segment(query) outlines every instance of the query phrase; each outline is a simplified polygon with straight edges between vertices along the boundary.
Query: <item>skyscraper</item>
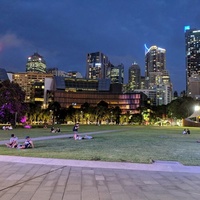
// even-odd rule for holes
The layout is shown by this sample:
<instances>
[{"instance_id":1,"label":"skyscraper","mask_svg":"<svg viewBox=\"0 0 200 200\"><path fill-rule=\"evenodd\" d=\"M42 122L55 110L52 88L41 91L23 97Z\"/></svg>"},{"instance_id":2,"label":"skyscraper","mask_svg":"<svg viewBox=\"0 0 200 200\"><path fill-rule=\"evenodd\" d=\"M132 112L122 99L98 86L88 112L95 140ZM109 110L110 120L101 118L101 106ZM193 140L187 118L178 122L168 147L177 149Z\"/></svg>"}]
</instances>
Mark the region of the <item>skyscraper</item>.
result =
<instances>
[{"instance_id":1,"label":"skyscraper","mask_svg":"<svg viewBox=\"0 0 200 200\"><path fill-rule=\"evenodd\" d=\"M140 89L141 87L141 71L139 65L135 62L129 67L128 76L128 90L130 91L134 91L136 89Z\"/></svg>"},{"instance_id":2,"label":"skyscraper","mask_svg":"<svg viewBox=\"0 0 200 200\"><path fill-rule=\"evenodd\" d=\"M147 88L152 89L152 88L155 84L156 80L155 79L155 75L156 77L157 73L161 72L166 69L166 50L162 48L156 46L152 46L149 48L148 49L145 45L145 70L146 86Z\"/></svg>"},{"instance_id":3,"label":"skyscraper","mask_svg":"<svg viewBox=\"0 0 200 200\"><path fill-rule=\"evenodd\" d=\"M27 61L26 68L26 72L33 72L46 73L46 65L45 61L42 56L37 53L35 53L31 56L29 56Z\"/></svg>"},{"instance_id":4,"label":"skyscraper","mask_svg":"<svg viewBox=\"0 0 200 200\"><path fill-rule=\"evenodd\" d=\"M110 63L109 64L106 70L106 78L110 78L111 79L111 83L118 83L123 84L124 82L124 65L122 64L115 66Z\"/></svg>"},{"instance_id":5,"label":"skyscraper","mask_svg":"<svg viewBox=\"0 0 200 200\"><path fill-rule=\"evenodd\" d=\"M162 48L155 46L153 46L148 49L145 44L145 80L146 88L151 90L155 90L156 92L156 105L165 105L171 102L172 98L172 84L170 80L170 77L167 70L166 69L166 50Z\"/></svg>"},{"instance_id":6,"label":"skyscraper","mask_svg":"<svg viewBox=\"0 0 200 200\"><path fill-rule=\"evenodd\" d=\"M190 26L185 26L184 31L185 29L185 37L186 57L186 91L187 95L195 98L195 97L200 95L200 90L197 90L196 86L197 84L200 85L200 43L200 30L194 29L190 29Z\"/></svg>"},{"instance_id":7,"label":"skyscraper","mask_svg":"<svg viewBox=\"0 0 200 200\"><path fill-rule=\"evenodd\" d=\"M100 52L96 52L94 53L88 53L87 56L87 61L86 74L86 78L93 79L99 79L106 78L106 70L108 66L109 63L108 58L107 56Z\"/></svg>"}]
</instances>

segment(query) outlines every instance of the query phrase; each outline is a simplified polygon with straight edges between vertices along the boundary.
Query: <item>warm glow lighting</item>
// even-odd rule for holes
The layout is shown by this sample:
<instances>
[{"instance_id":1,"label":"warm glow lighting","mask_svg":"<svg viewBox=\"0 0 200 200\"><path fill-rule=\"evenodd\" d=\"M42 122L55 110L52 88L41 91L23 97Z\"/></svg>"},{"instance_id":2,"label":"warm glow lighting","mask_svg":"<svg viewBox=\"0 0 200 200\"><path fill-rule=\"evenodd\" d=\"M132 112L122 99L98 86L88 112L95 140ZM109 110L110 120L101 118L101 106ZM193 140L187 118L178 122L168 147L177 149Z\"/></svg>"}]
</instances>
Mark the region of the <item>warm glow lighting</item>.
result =
<instances>
[{"instance_id":1,"label":"warm glow lighting","mask_svg":"<svg viewBox=\"0 0 200 200\"><path fill-rule=\"evenodd\" d=\"M196 106L194 107L195 111L196 111L200 110L200 106Z\"/></svg>"}]
</instances>

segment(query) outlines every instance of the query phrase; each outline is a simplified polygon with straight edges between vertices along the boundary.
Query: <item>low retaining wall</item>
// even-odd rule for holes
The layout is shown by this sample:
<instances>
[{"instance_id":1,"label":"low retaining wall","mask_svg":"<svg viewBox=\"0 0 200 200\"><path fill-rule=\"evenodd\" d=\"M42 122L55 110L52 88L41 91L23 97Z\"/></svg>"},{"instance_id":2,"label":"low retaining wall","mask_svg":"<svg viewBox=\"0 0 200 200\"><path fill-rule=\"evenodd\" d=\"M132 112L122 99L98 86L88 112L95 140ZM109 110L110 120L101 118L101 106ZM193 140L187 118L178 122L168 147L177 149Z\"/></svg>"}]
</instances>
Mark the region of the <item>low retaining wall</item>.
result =
<instances>
[{"instance_id":1,"label":"low retaining wall","mask_svg":"<svg viewBox=\"0 0 200 200\"><path fill-rule=\"evenodd\" d=\"M193 121L188 118L184 119L183 120L183 126L192 127L200 127L200 122Z\"/></svg>"}]
</instances>

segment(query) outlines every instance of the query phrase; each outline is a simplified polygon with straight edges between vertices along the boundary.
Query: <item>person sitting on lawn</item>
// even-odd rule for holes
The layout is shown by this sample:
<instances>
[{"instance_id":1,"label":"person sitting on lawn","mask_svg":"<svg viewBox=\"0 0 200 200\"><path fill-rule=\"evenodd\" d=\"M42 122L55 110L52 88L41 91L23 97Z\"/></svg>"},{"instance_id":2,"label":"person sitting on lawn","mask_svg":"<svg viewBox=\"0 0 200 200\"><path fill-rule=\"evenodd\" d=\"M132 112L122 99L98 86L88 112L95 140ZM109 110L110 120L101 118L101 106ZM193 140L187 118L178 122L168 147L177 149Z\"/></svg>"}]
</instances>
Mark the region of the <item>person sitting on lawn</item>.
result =
<instances>
[{"instance_id":1,"label":"person sitting on lawn","mask_svg":"<svg viewBox=\"0 0 200 200\"><path fill-rule=\"evenodd\" d=\"M190 134L190 130L188 129L186 129L186 134Z\"/></svg>"},{"instance_id":2,"label":"person sitting on lawn","mask_svg":"<svg viewBox=\"0 0 200 200\"><path fill-rule=\"evenodd\" d=\"M34 146L33 142L29 136L26 136L26 139L23 145L20 145L19 148L21 149L34 148Z\"/></svg>"},{"instance_id":3,"label":"person sitting on lawn","mask_svg":"<svg viewBox=\"0 0 200 200\"><path fill-rule=\"evenodd\" d=\"M184 129L182 134L187 134L186 129Z\"/></svg>"},{"instance_id":4,"label":"person sitting on lawn","mask_svg":"<svg viewBox=\"0 0 200 200\"><path fill-rule=\"evenodd\" d=\"M16 148L18 145L18 138L13 134L11 134L11 137L9 143L6 143L5 145L10 148Z\"/></svg>"},{"instance_id":5,"label":"person sitting on lawn","mask_svg":"<svg viewBox=\"0 0 200 200\"><path fill-rule=\"evenodd\" d=\"M58 126L56 129L56 132L59 132L57 133L61 132L60 128Z\"/></svg>"},{"instance_id":6,"label":"person sitting on lawn","mask_svg":"<svg viewBox=\"0 0 200 200\"><path fill-rule=\"evenodd\" d=\"M84 138L80 136L81 135L75 134L74 135L74 139L77 140L82 140Z\"/></svg>"},{"instance_id":7,"label":"person sitting on lawn","mask_svg":"<svg viewBox=\"0 0 200 200\"><path fill-rule=\"evenodd\" d=\"M51 127L51 132L53 133L57 132L56 131L54 127Z\"/></svg>"}]
</instances>

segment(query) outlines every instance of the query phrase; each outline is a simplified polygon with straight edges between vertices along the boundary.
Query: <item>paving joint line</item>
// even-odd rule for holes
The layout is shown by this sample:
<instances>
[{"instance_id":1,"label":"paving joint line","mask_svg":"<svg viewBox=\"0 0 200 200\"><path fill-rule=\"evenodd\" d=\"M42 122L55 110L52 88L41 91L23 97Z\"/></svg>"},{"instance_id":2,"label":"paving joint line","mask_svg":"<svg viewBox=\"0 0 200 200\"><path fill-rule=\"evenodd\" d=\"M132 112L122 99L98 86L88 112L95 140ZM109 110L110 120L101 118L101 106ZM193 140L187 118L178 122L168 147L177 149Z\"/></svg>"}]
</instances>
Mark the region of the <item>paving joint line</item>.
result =
<instances>
[{"instance_id":1,"label":"paving joint line","mask_svg":"<svg viewBox=\"0 0 200 200\"><path fill-rule=\"evenodd\" d=\"M35 177L33 177L24 181L19 182L14 184L1 189L0 188L0 192L5 190L19 185L30 181L43 176L48 174L52 173L61 169L63 169L69 166L63 166L58 168L57 168L53 170L50 170L50 171L39 175Z\"/></svg>"}]
</instances>

